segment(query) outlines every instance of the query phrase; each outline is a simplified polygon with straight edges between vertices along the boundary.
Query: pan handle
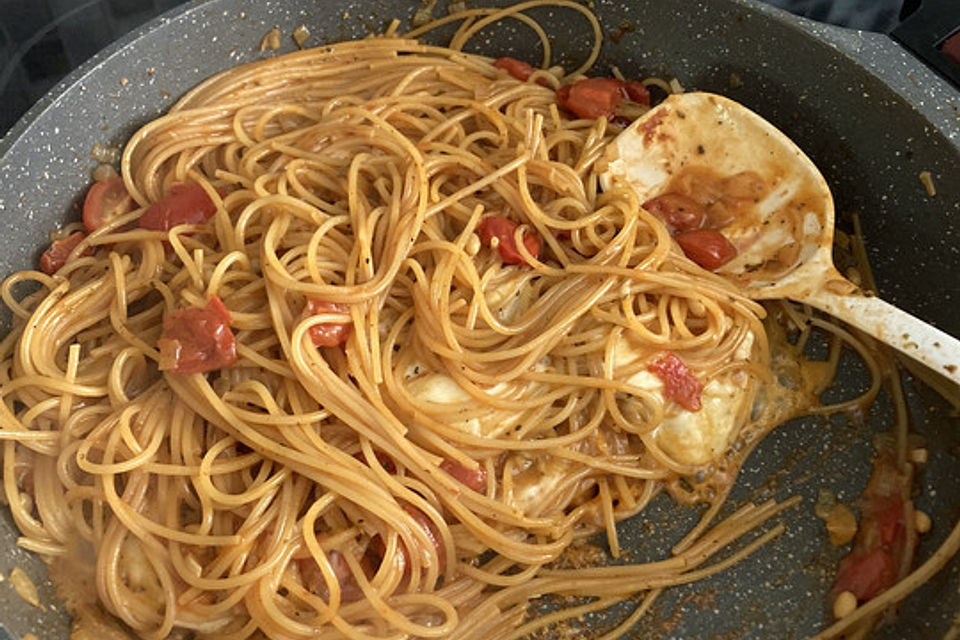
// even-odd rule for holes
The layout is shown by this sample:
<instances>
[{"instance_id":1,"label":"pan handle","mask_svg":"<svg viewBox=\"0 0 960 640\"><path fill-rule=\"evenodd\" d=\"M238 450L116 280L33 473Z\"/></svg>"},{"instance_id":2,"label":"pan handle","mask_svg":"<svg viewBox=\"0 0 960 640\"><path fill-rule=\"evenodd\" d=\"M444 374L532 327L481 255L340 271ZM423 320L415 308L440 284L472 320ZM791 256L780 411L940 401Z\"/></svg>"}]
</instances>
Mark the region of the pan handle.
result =
<instances>
[{"instance_id":1,"label":"pan handle","mask_svg":"<svg viewBox=\"0 0 960 640\"><path fill-rule=\"evenodd\" d=\"M960 4L955 0L922 0L917 8L907 16L890 32L891 36L956 86L960 88Z\"/></svg>"}]
</instances>

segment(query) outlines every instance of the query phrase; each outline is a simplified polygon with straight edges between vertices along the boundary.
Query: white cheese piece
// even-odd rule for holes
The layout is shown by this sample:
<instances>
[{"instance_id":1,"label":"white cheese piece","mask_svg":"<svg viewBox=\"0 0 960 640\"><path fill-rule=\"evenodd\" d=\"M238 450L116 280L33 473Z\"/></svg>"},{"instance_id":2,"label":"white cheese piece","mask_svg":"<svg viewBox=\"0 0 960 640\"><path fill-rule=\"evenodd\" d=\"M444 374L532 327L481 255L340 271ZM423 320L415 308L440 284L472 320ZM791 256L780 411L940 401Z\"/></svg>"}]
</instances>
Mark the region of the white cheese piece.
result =
<instances>
[{"instance_id":1,"label":"white cheese piece","mask_svg":"<svg viewBox=\"0 0 960 640\"><path fill-rule=\"evenodd\" d=\"M504 269L487 283L484 289L484 299L488 307L496 318L501 322L508 325L516 322L528 311L535 301L535 295L536 289L529 280L533 277L528 270Z\"/></svg>"},{"instance_id":2,"label":"white cheese piece","mask_svg":"<svg viewBox=\"0 0 960 640\"><path fill-rule=\"evenodd\" d=\"M678 407L676 412L666 416L654 432L655 441L670 456L679 462L692 465L705 464L725 451L735 436L736 420L750 396L743 385L738 385L732 379L724 382L712 381L705 386L701 398L701 410L692 412Z\"/></svg>"},{"instance_id":3,"label":"white cheese piece","mask_svg":"<svg viewBox=\"0 0 960 640\"><path fill-rule=\"evenodd\" d=\"M747 360L751 356L755 339L755 335L752 331L748 331L744 339L734 352L734 358L737 360Z\"/></svg>"},{"instance_id":4,"label":"white cheese piece","mask_svg":"<svg viewBox=\"0 0 960 640\"><path fill-rule=\"evenodd\" d=\"M540 511L545 503L553 502L547 499L560 490L562 484L569 478L570 468L570 463L561 459L550 458L533 461L527 468L514 475L514 483L510 503L514 507L528 516L535 517L542 515Z\"/></svg>"},{"instance_id":5,"label":"white cheese piece","mask_svg":"<svg viewBox=\"0 0 960 640\"><path fill-rule=\"evenodd\" d=\"M654 431L654 440L669 456L681 463L692 465L705 464L724 452L736 436L737 416L742 415L744 404L752 399L752 394L738 378L740 374L721 380L712 380L706 383L701 396L701 410L689 411L673 403L667 403L664 394L664 384L658 376L644 369L632 374L626 379L627 383L651 394L667 407L667 412L661 423ZM623 338L615 350L615 368L637 363L639 357ZM733 354L736 360L745 360L750 357L756 336L750 331Z\"/></svg>"},{"instance_id":6,"label":"white cheese piece","mask_svg":"<svg viewBox=\"0 0 960 640\"><path fill-rule=\"evenodd\" d=\"M474 399L460 387L453 379L446 375L437 373L421 373L410 381L408 387L411 395L419 400L449 407L457 405L472 406ZM480 420L476 418L470 418L463 420L450 420L451 425L467 433L477 436L485 436Z\"/></svg>"}]
</instances>

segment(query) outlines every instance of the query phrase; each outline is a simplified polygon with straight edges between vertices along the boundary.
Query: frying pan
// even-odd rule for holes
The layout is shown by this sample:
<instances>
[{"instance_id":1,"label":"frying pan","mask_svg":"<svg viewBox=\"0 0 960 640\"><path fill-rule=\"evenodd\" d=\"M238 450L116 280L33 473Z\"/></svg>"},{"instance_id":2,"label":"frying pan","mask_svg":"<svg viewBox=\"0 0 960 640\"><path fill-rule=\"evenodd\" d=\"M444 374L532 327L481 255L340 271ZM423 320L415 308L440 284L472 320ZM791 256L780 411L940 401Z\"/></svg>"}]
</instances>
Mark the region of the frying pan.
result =
<instances>
[{"instance_id":1,"label":"frying pan","mask_svg":"<svg viewBox=\"0 0 960 640\"><path fill-rule=\"evenodd\" d=\"M832 186L839 212L858 211L882 297L957 336L960 331L960 94L888 37L812 23L749 0L599 0L595 8L606 28L622 37L605 42L599 68L616 64L627 76L659 75L678 78L685 87L724 93L754 109L786 132L813 158ZM138 127L164 111L180 93L214 72L273 53L259 51L260 39L276 24L285 35L282 51L295 48L288 35L302 23L311 30L308 47L381 30L388 18L409 19L419 5L411 0L293 0L258 2L211 0L178 8L98 54L45 97L0 142L0 273L33 266L50 230L79 216L79 199L97 162L89 156L94 143L119 146ZM632 635L647 638L802 638L829 623L828 592L841 551L831 547L812 507L819 489L827 487L849 502L860 493L870 472L871 434L891 425L891 403L882 396L865 422L842 417L796 419L776 429L747 460L730 502L802 495L804 502L784 515L787 533L732 569L709 579L667 592ZM943 400L921 384L907 383L913 426L927 441L930 453L916 505L933 516L934 530L920 540L919 558L930 556L960 514L960 425ZM43 562L14 546L18 534L5 509L0 517L0 575L21 566L38 584L43 610L24 604L6 581L0 584L0 621L14 638L32 632L43 638L67 638L70 621L46 579ZM876 638L941 638L960 609L960 564L956 560L905 602L895 623L876 632ZM664 557L698 515L661 497L651 508L622 525L622 540L632 562ZM554 37L561 63L580 61L588 48L586 25L570 11L533 11ZM510 22L482 33L473 44L475 51L539 61L534 38ZM850 395L865 386L864 371L852 357L844 362L836 396ZM937 196L928 196L917 175L929 170L937 187ZM614 618L603 614L585 620L590 628L605 629Z\"/></svg>"}]
</instances>

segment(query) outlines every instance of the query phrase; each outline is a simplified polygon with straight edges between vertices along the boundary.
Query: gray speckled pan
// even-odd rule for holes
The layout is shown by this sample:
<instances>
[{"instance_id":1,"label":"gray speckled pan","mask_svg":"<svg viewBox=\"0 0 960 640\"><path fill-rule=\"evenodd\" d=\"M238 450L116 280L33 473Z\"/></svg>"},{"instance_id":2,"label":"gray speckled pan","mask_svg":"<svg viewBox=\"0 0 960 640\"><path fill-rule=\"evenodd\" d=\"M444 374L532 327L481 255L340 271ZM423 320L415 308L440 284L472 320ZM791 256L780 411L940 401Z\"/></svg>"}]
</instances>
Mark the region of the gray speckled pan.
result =
<instances>
[{"instance_id":1,"label":"gray speckled pan","mask_svg":"<svg viewBox=\"0 0 960 640\"><path fill-rule=\"evenodd\" d=\"M747 0L601 0L596 8L608 32L624 24L635 27L616 43L606 42L600 66L617 65L628 76L659 74L677 77L686 87L722 92L758 111L789 134L820 166L834 191L839 211L859 210L883 298L960 336L960 95L887 37L814 24ZM285 34L284 51L294 47L288 35L302 22L311 29L310 45L368 34L391 17L409 18L417 4L382 0L296 0L259 2L213 0L185 5L104 51L64 81L28 113L0 143L0 273L32 266L53 227L78 216L78 202L96 162L89 157L94 142L119 145L140 125L165 110L179 94L214 72L261 57L259 39L276 24ZM826 596L840 552L832 549L811 509L819 487L830 487L846 500L858 495L869 473L870 433L889 425L889 404L881 398L867 426L810 418L785 424L768 437L747 462L733 500L802 495L805 503L784 515L788 533L730 571L666 594L632 636L639 638L803 638L829 620ZM960 513L960 426L943 401L924 388L910 386L910 399L915 429L928 438L931 455L917 503L934 518L934 531L922 539L919 556L929 556ZM7 580L0 583L0 621L15 638L31 631L44 640L68 637L68 620L47 582L43 563L15 546L17 534L5 510L0 518L0 572L6 577L15 565L24 568L38 583L45 610L21 603ZM960 607L960 564L956 561L908 600L895 624L878 631L878 638L941 638ZM696 516L662 501L622 527L632 560L660 558ZM537 11L554 36L562 60L576 61L587 48L585 24L569 11ZM482 34L474 44L485 53L539 59L530 38L512 24ZM849 392L864 385L863 374L853 361L844 370L843 388ZM937 187L937 196L928 197L917 175L930 170ZM600 630L611 621L597 616L586 622Z\"/></svg>"}]
</instances>

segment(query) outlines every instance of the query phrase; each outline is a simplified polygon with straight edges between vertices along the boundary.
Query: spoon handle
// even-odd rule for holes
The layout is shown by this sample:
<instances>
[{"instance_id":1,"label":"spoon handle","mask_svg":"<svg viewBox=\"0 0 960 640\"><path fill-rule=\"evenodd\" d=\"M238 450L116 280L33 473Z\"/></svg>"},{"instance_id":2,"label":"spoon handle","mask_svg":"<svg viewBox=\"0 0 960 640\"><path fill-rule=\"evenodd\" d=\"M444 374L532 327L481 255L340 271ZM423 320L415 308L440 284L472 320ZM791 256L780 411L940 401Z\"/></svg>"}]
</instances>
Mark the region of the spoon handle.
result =
<instances>
[{"instance_id":1,"label":"spoon handle","mask_svg":"<svg viewBox=\"0 0 960 640\"><path fill-rule=\"evenodd\" d=\"M955 383L960 385L960 340L876 297L869 297L856 294L839 294L821 289L804 297L801 301L820 309L845 322L858 328L925 365Z\"/></svg>"}]
</instances>

